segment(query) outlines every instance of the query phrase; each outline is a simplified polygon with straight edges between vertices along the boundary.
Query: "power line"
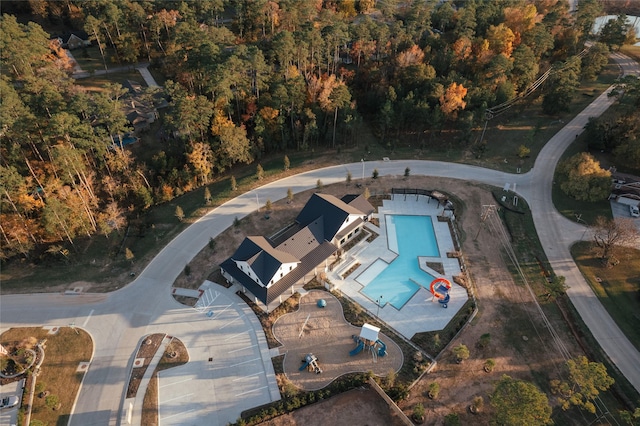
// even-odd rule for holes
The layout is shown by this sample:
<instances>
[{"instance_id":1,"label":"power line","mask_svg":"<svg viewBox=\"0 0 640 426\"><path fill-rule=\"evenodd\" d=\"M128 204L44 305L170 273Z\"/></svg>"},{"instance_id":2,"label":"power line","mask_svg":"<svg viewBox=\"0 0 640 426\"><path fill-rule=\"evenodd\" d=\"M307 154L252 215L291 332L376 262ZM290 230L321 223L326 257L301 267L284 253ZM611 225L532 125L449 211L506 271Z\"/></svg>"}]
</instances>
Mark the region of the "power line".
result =
<instances>
[{"instance_id":1,"label":"power line","mask_svg":"<svg viewBox=\"0 0 640 426\"><path fill-rule=\"evenodd\" d=\"M540 305L534 292L519 262L509 236L506 231L497 215L491 213L496 213L497 209L492 205L488 206L483 206L483 223L488 222L490 229L494 232L523 282L534 305L545 327L549 332L556 348L563 358L565 362L572 358L568 349L548 318ZM617 419L613 416L600 396L597 396L592 400L596 408L596 421L607 419L614 424L619 426ZM527 309L524 310L546 352L550 352L541 334ZM559 376L563 376L555 362L554 367ZM519 292L519 296L523 303L526 301L524 295ZM582 410L579 410L583 419L587 421Z\"/></svg>"}]
</instances>

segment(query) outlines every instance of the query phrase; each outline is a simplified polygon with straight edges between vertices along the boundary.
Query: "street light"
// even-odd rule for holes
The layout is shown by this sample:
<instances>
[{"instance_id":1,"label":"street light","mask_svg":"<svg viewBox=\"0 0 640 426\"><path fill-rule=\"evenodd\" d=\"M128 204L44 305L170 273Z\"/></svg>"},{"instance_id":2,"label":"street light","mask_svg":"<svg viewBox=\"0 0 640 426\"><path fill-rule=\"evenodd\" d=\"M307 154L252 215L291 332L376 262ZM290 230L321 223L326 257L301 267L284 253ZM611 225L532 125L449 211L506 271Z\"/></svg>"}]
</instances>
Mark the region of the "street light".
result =
<instances>
[{"instance_id":1,"label":"street light","mask_svg":"<svg viewBox=\"0 0 640 426\"><path fill-rule=\"evenodd\" d=\"M380 317L379 316L380 305L383 298L382 294L378 299L376 299L377 306L377 310L376 317Z\"/></svg>"},{"instance_id":2,"label":"street light","mask_svg":"<svg viewBox=\"0 0 640 426\"><path fill-rule=\"evenodd\" d=\"M364 159L361 159L362 167L362 179L364 182L364 172L365 166Z\"/></svg>"}]
</instances>

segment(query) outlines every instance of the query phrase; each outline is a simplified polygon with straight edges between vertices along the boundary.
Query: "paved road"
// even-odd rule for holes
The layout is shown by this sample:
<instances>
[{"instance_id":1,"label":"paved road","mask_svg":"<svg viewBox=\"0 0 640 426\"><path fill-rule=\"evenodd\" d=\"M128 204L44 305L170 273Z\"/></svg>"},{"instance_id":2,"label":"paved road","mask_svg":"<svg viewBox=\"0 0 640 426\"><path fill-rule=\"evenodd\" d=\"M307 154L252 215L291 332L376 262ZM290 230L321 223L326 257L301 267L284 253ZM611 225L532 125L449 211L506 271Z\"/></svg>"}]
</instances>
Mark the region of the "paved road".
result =
<instances>
[{"instance_id":1,"label":"paved road","mask_svg":"<svg viewBox=\"0 0 640 426\"><path fill-rule=\"evenodd\" d=\"M581 131L589 117L601 114L613 101L603 94L550 140L540 154L531 172L517 175L466 165L417 160L385 161L346 164L312 171L274 182L229 201L196 222L171 241L150 263L135 281L126 287L108 295L8 295L0 298L0 322L2 329L23 325L63 325L71 323L86 329L92 334L95 345L94 358L85 379L71 423L75 425L119 424L122 415L120 408L124 395L123 385L133 362L133 352L142 337L162 323L164 332L180 337L184 333L189 334L192 326L188 319L174 324L176 310L183 309L169 296L169 288L188 262L214 237L231 225L235 217L242 218L269 199L276 200L286 197L288 187L295 193L315 187L318 179L327 184L343 181L349 171L353 177L370 176L375 167L381 175L398 176L398 186L403 185L402 176L406 167L411 167L412 173L481 182L501 187L508 182L517 184L517 192L528 200L533 212L536 228L545 251L557 274L565 276L570 287L568 294L581 316L608 355L636 389L640 391L640 354L625 337L599 302L580 274L569 253L568 247L584 235L584 228L559 215L551 203L552 175L560 155ZM637 72L633 62L619 55L615 58L631 71ZM268 376L271 362L263 350L262 361Z\"/></svg>"}]
</instances>

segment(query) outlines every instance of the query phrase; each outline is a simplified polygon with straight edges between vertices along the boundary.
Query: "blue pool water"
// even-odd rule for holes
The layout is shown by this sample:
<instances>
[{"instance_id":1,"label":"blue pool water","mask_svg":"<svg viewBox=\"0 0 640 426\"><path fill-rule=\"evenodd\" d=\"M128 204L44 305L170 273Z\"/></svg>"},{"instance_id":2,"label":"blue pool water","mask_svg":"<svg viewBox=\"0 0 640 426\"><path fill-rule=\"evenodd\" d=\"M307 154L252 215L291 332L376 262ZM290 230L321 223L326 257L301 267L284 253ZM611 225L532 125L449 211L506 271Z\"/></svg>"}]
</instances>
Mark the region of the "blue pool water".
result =
<instances>
[{"instance_id":1,"label":"blue pool water","mask_svg":"<svg viewBox=\"0 0 640 426\"><path fill-rule=\"evenodd\" d=\"M433 276L420 269L417 256L439 256L439 252L431 218L427 216L385 215L387 229L395 226L398 252L396 259L385 267L386 263L380 259L368 268L376 271L385 268L360 291L373 301L381 300L380 305L389 303L399 310L418 291L420 285L429 290L430 283L434 280ZM386 233L390 239L389 232ZM388 243L392 246L392 242Z\"/></svg>"}]
</instances>

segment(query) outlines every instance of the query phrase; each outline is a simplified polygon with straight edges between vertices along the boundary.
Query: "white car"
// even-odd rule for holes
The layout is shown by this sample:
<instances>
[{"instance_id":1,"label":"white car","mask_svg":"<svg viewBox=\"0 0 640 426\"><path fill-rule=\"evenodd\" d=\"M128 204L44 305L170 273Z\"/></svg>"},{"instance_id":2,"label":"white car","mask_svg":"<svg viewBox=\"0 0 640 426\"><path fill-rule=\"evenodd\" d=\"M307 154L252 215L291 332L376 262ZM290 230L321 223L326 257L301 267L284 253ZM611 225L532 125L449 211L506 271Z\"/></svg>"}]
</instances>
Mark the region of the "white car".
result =
<instances>
[{"instance_id":1,"label":"white car","mask_svg":"<svg viewBox=\"0 0 640 426\"><path fill-rule=\"evenodd\" d=\"M7 396L9 397L5 397L0 400L0 409L11 408L16 406L19 402L19 398L16 396Z\"/></svg>"},{"instance_id":2,"label":"white car","mask_svg":"<svg viewBox=\"0 0 640 426\"><path fill-rule=\"evenodd\" d=\"M630 205L629 208L631 217L640 217L640 211L638 207Z\"/></svg>"}]
</instances>

